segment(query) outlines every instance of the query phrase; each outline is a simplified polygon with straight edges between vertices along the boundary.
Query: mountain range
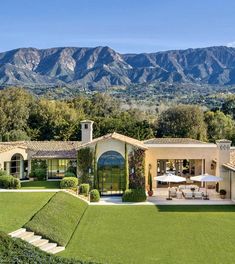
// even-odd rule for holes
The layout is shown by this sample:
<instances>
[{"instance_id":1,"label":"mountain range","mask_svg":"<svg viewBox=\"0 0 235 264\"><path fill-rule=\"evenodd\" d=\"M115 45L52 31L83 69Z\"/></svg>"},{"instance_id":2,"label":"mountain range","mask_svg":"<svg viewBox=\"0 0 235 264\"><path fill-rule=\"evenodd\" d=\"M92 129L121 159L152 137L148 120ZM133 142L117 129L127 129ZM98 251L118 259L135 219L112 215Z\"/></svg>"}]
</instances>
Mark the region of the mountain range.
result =
<instances>
[{"instance_id":1,"label":"mountain range","mask_svg":"<svg viewBox=\"0 0 235 264\"><path fill-rule=\"evenodd\" d=\"M73 47L67 47L43 49L29 48L21 48L0 53L0 86L19 85L25 86L30 85L62 85L95 87L102 86L127 86L133 84L143 84L155 82L182 83L187 83L217 85L231 85L235 84L235 48L222 46L213 47L181 50L174 50L152 53L130 54L121 54L108 47L83 48Z\"/></svg>"}]
</instances>

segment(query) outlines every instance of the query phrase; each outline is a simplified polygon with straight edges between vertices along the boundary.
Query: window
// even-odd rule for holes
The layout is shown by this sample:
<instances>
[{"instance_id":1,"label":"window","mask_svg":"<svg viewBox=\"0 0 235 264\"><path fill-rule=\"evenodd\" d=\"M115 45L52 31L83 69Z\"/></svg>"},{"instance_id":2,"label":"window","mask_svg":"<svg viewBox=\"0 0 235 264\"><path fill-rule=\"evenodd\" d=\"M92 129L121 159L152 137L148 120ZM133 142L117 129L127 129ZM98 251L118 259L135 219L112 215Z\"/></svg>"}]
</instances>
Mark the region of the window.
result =
<instances>
[{"instance_id":1,"label":"window","mask_svg":"<svg viewBox=\"0 0 235 264\"><path fill-rule=\"evenodd\" d=\"M85 124L84 127L86 129L88 129L88 124Z\"/></svg>"},{"instance_id":2,"label":"window","mask_svg":"<svg viewBox=\"0 0 235 264\"><path fill-rule=\"evenodd\" d=\"M110 195L111 194L121 194L125 188L125 161L121 154L115 151L108 151L104 153L103 153L99 159L98 162L98 183L99 189L102 193L103 195L106 194Z\"/></svg>"},{"instance_id":3,"label":"window","mask_svg":"<svg viewBox=\"0 0 235 264\"><path fill-rule=\"evenodd\" d=\"M23 158L21 154L16 154L12 156L10 164L10 174L18 178L22 178L23 176L24 166L24 162Z\"/></svg>"},{"instance_id":4,"label":"window","mask_svg":"<svg viewBox=\"0 0 235 264\"><path fill-rule=\"evenodd\" d=\"M48 169L48 178L60 178L64 177L64 173L66 172L69 167L73 167L76 168L76 160L62 159L51 159L47 161ZM76 172L76 169L75 170Z\"/></svg>"}]
</instances>

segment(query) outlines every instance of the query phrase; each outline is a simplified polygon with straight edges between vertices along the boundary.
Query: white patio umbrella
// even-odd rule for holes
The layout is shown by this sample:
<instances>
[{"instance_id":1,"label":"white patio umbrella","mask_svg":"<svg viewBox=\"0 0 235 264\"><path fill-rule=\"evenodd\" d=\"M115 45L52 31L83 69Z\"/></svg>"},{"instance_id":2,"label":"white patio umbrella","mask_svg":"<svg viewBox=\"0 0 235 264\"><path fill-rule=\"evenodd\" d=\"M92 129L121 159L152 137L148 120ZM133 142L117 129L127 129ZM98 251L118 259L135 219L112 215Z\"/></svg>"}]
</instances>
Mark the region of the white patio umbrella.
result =
<instances>
[{"instance_id":1,"label":"white patio umbrella","mask_svg":"<svg viewBox=\"0 0 235 264\"><path fill-rule=\"evenodd\" d=\"M170 187L170 183L172 182L176 183L185 181L185 179L186 178L182 177L172 174L168 173L170 174L165 174L161 176L158 176L154 177L155 180L163 182L167 182L169 183L169 187ZM170 194L170 190L168 193L168 198L166 199L171 200Z\"/></svg>"},{"instance_id":2,"label":"white patio umbrella","mask_svg":"<svg viewBox=\"0 0 235 264\"><path fill-rule=\"evenodd\" d=\"M207 195L207 182L218 182L223 181L223 178L222 178L218 176L210 175L206 173L207 174L204 174L197 176L190 177L190 179L194 181L205 182L206 184L206 199L209 199Z\"/></svg>"}]
</instances>

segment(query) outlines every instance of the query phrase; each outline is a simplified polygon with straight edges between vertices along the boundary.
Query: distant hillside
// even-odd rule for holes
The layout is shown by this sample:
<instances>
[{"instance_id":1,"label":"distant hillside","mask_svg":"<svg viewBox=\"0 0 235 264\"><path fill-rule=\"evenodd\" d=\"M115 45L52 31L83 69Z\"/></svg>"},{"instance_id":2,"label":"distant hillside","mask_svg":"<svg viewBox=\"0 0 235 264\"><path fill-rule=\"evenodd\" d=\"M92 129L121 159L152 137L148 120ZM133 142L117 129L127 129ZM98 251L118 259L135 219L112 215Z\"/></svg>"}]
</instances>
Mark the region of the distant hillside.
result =
<instances>
[{"instance_id":1,"label":"distant hillside","mask_svg":"<svg viewBox=\"0 0 235 264\"><path fill-rule=\"evenodd\" d=\"M206 48L168 51L155 53L129 54L121 54L108 47L82 48L71 47L46 49L22 48L0 53L0 85L60 85L81 86L85 84L88 88L103 86L107 87L115 85L122 85L127 86L133 84L141 84L154 82L183 83L218 85L235 85L235 48L220 46Z\"/></svg>"}]
</instances>

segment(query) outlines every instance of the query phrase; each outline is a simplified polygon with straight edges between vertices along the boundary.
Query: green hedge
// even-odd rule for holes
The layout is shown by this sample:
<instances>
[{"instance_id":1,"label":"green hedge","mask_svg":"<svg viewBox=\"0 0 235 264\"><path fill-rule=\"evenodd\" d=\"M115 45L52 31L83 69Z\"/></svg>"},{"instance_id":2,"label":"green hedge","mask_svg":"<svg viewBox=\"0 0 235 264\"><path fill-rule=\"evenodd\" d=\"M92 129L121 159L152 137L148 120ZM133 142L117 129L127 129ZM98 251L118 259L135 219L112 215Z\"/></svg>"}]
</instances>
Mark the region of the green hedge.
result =
<instances>
[{"instance_id":1,"label":"green hedge","mask_svg":"<svg viewBox=\"0 0 235 264\"><path fill-rule=\"evenodd\" d=\"M37 234L42 236L63 246L66 246L78 223L82 217L84 213L87 208L88 204L78 198L64 192L57 192L51 199L24 227L33 231Z\"/></svg>"},{"instance_id":2,"label":"green hedge","mask_svg":"<svg viewBox=\"0 0 235 264\"><path fill-rule=\"evenodd\" d=\"M93 189L92 191L91 189L90 196L90 202L99 202L100 198L100 194L98 190L97 189Z\"/></svg>"},{"instance_id":3,"label":"green hedge","mask_svg":"<svg viewBox=\"0 0 235 264\"><path fill-rule=\"evenodd\" d=\"M70 171L66 171L68 172L65 172L64 177L78 177L75 175L76 174Z\"/></svg>"},{"instance_id":4,"label":"green hedge","mask_svg":"<svg viewBox=\"0 0 235 264\"><path fill-rule=\"evenodd\" d=\"M0 176L0 188L9 189L19 189L21 186L20 181L19 179L12 176Z\"/></svg>"},{"instance_id":5,"label":"green hedge","mask_svg":"<svg viewBox=\"0 0 235 264\"><path fill-rule=\"evenodd\" d=\"M9 176L9 175L6 171L2 170L0 170L0 177L3 176Z\"/></svg>"},{"instance_id":6,"label":"green hedge","mask_svg":"<svg viewBox=\"0 0 235 264\"><path fill-rule=\"evenodd\" d=\"M93 262L84 262L79 260L64 258L52 255L53 254L48 254L33 246L26 242L16 238L11 238L6 234L2 232L0 232L0 263L4 263L27 264L33 264L31 263L38 264L46 263L49 264L86 264L90 263L91 264Z\"/></svg>"},{"instance_id":7,"label":"green hedge","mask_svg":"<svg viewBox=\"0 0 235 264\"><path fill-rule=\"evenodd\" d=\"M84 195L87 196L88 196L90 188L90 185L88 184L81 184L79 187L79 193Z\"/></svg>"},{"instance_id":8,"label":"green hedge","mask_svg":"<svg viewBox=\"0 0 235 264\"><path fill-rule=\"evenodd\" d=\"M69 189L76 188L78 185L78 179L74 177L66 177L62 179L60 183L61 190L62 189Z\"/></svg>"},{"instance_id":9,"label":"green hedge","mask_svg":"<svg viewBox=\"0 0 235 264\"><path fill-rule=\"evenodd\" d=\"M128 189L130 190L126 190L122 197L122 201L125 202L142 202L146 201L147 198L146 193L144 189Z\"/></svg>"}]
</instances>

